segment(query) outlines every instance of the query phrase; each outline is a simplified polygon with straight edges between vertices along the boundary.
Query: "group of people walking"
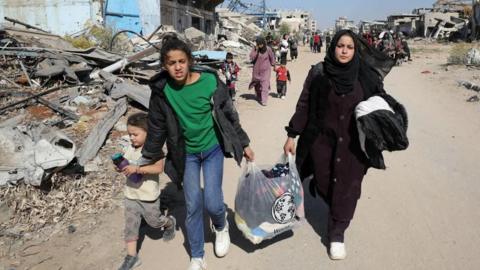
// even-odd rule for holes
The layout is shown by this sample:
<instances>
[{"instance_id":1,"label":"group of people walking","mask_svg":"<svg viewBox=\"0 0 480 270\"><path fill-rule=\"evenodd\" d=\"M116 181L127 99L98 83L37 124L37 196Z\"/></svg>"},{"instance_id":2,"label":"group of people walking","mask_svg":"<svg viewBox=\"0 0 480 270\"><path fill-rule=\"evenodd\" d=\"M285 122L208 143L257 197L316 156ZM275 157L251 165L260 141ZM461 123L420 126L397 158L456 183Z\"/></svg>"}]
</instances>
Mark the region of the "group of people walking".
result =
<instances>
[{"instance_id":1,"label":"group of people walking","mask_svg":"<svg viewBox=\"0 0 480 270\"><path fill-rule=\"evenodd\" d=\"M254 153L250 146L250 138L242 127L232 100L231 88L221 81L215 71L195 66L190 48L182 41L175 37L166 37L161 48L162 71L152 78L150 86L152 90L148 115L144 115L142 124L132 120L129 131L133 150L139 158L122 172L128 176L137 173L147 176L164 171L185 194L186 212L185 224L191 259L188 270L206 269L204 245L204 206L212 224L211 231L215 235L214 250L218 258L227 255L230 244L229 227L222 189L224 157L233 157L239 166L244 158L248 161L254 161ZM299 171L303 179L313 174L312 191L326 201L330 209L328 219L329 257L334 260L345 259L346 253L344 233L353 217L360 194L362 179L371 165L360 147L358 131L355 126L354 108L360 102L378 93L384 92L382 79L371 65L360 54L360 41L356 34L346 30L339 32L333 37L324 61L311 69L307 77L295 111L286 128L285 154L294 154ZM157 178L153 177L142 183L135 191L153 195L145 197L126 196L126 238L128 253L120 270L133 269L139 262L138 255L130 243L137 240L137 234L131 230L138 230L137 222L143 216L151 226L165 228L164 239L170 241L175 235L176 220L173 216L166 217L151 208L159 208ZM252 84L262 105L266 105L272 69L278 73L277 79L289 80L289 72L281 66L277 68L274 54L264 37L259 37L250 55L253 66ZM203 172L203 191L200 182L200 172ZM166 143L167 153L162 152ZM286 94L282 87L281 97Z\"/></svg>"},{"instance_id":2,"label":"group of people walking","mask_svg":"<svg viewBox=\"0 0 480 270\"><path fill-rule=\"evenodd\" d=\"M397 61L404 59L408 61L412 61L410 48L404 34L400 32L396 33L392 31L383 31L377 35L373 33L369 32L363 34L363 38L367 41L369 45L386 54Z\"/></svg>"},{"instance_id":3,"label":"group of people walking","mask_svg":"<svg viewBox=\"0 0 480 270\"><path fill-rule=\"evenodd\" d=\"M294 37L284 34L282 37L280 51L280 56L276 57L271 46L268 46L268 42L269 38L264 38L261 36L257 37L255 46L250 53L250 60L253 65L252 78L249 88L255 90L256 97L258 101L262 106L266 106L271 88L270 83L271 71L273 70L276 74L276 79L277 97L285 100L287 91L287 82L291 82L291 74L287 67L287 56L290 49L290 56L292 61L296 61L298 54L298 40ZM279 59L280 65L277 64L277 59Z\"/></svg>"}]
</instances>

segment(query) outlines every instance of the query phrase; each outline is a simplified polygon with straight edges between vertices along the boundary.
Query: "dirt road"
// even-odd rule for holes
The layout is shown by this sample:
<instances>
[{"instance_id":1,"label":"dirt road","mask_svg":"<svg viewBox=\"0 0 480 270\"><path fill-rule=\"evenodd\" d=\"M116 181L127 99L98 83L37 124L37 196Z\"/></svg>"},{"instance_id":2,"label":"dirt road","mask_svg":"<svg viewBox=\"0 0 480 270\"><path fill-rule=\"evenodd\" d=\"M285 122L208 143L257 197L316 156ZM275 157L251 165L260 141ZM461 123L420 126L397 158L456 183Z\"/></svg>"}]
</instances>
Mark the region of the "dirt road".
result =
<instances>
[{"instance_id":1,"label":"dirt road","mask_svg":"<svg viewBox=\"0 0 480 270\"><path fill-rule=\"evenodd\" d=\"M412 144L408 150L385 155L387 171L370 170L364 181L362 196L354 219L346 235L348 258L343 261L333 262L328 258L326 247L322 243L326 230L326 208L320 200L306 195L307 223L293 233L287 233L273 240L254 246L244 239L234 225L232 212L237 182L241 171L231 159L226 162L224 184L225 200L229 208L232 244L229 254L224 258L216 258L213 253L212 235L207 233L205 249L209 269L247 269L251 270L322 269L410 269L414 270L427 269L480 269L479 247L480 243L480 163L480 107L478 103L466 103L467 91L457 87L451 73L471 76L473 71L467 74L455 71L447 72L439 65L445 62L446 54L429 54L415 57L413 63L408 63L394 69L386 79L385 86L388 91L407 107L410 119L409 137ZM244 88L238 93L243 96L237 103L243 125L251 138L257 164L271 164L280 157L286 136L284 128L293 112L304 79L311 64L318 62L323 55L311 54L302 48L298 62L287 64L293 76L286 100L271 98L267 107L260 107L251 97L252 92ZM52 254L51 260L31 269L96 269L116 269L121 262L123 214L121 209L109 216L103 218L96 230L82 240L90 244L80 252L67 252L68 248L75 250L82 243L71 236L68 243L53 245L47 253ZM147 233L140 252L143 263L138 270L163 269L186 269L189 261L183 229L184 209L178 206L174 212L181 227L172 243L165 243L157 238L153 232Z\"/></svg>"},{"instance_id":2,"label":"dirt road","mask_svg":"<svg viewBox=\"0 0 480 270\"><path fill-rule=\"evenodd\" d=\"M410 118L409 136L412 144L407 151L386 154L387 171L370 170L364 181L363 192L356 215L346 236L348 259L340 262L330 261L322 241L326 230L326 209L320 200L308 197L306 207L308 222L295 232L256 247L244 240L237 229L231 229L232 243L231 250L227 257L220 259L213 255L212 235L208 234L206 249L206 259L210 269L425 269L480 269L480 258L478 254L480 242L480 168L479 164L480 156L480 105L465 103L465 97L452 81L436 79L434 74L422 74L421 71L445 60L441 58L416 58L414 62L395 68L387 78L385 84L387 90L407 107ZM293 76L286 100L271 98L267 107L261 107L253 100L239 100L238 105L242 122L250 137L259 164L271 164L279 158L286 136L283 128L292 114L304 79L311 64L320 60L320 55L302 50L299 61L287 64ZM189 260L181 231L173 243L165 244L161 241L145 240L141 253L144 263L140 269L185 269ZM226 165L224 187L226 202L230 210L234 208L234 199L238 176L242 172L231 160ZM242 88L242 95L249 97L250 92Z\"/></svg>"}]
</instances>

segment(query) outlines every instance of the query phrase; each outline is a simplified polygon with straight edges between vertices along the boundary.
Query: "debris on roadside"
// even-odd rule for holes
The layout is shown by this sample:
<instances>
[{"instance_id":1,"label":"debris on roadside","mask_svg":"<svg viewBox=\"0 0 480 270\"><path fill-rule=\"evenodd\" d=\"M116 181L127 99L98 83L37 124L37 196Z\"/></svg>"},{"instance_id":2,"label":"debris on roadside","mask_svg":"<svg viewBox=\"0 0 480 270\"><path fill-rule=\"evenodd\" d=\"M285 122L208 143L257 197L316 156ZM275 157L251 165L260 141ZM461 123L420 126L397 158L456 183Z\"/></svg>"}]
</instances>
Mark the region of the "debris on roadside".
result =
<instances>
[{"instance_id":1,"label":"debris on roadside","mask_svg":"<svg viewBox=\"0 0 480 270\"><path fill-rule=\"evenodd\" d=\"M458 85L461 86L465 87L466 89L471 90L476 92L480 92L480 85L478 85L474 83L467 81L459 80L461 81L457 81Z\"/></svg>"},{"instance_id":2,"label":"debris on roadside","mask_svg":"<svg viewBox=\"0 0 480 270\"><path fill-rule=\"evenodd\" d=\"M479 102L480 100L479 96L478 95L474 95L476 96L473 96L467 99L467 102L472 102L470 103L475 102Z\"/></svg>"},{"instance_id":3,"label":"debris on roadside","mask_svg":"<svg viewBox=\"0 0 480 270\"><path fill-rule=\"evenodd\" d=\"M255 36L262 31L252 23L241 22L223 38L219 39L194 28L187 28L184 33L177 33L167 26L160 26L147 37L136 34L129 37L122 31L114 34L112 30L96 25L87 25L84 30L69 36L61 37L16 20L15 26L0 26L0 206L2 213L8 209L8 215L2 215L0 231L21 235L61 221L68 225L68 220L78 213L91 212L110 207L112 197L123 188L122 176L112 169L109 156L125 143L126 130L125 115L140 110L148 110L150 95L149 81L161 68L159 49L165 36L174 34L192 46L197 64L208 65L217 68L224 62L226 52L231 52L241 60L249 53ZM236 25L232 20L229 25Z\"/></svg>"}]
</instances>

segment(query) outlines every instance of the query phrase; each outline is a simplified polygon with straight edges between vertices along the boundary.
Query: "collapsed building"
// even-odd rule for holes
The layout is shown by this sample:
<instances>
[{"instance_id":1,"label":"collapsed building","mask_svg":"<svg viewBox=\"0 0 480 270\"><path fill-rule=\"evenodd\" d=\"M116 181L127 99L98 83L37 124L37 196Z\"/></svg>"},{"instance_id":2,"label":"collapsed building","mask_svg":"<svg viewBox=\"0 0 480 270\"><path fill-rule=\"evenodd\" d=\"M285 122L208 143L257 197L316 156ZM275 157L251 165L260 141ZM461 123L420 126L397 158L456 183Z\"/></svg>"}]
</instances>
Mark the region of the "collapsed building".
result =
<instances>
[{"instance_id":1,"label":"collapsed building","mask_svg":"<svg viewBox=\"0 0 480 270\"><path fill-rule=\"evenodd\" d=\"M342 29L347 29L351 30L355 32L358 32L358 27L355 25L353 20L348 20L348 18L346 17L340 17L336 20L335 25L335 31L344 30Z\"/></svg>"}]
</instances>

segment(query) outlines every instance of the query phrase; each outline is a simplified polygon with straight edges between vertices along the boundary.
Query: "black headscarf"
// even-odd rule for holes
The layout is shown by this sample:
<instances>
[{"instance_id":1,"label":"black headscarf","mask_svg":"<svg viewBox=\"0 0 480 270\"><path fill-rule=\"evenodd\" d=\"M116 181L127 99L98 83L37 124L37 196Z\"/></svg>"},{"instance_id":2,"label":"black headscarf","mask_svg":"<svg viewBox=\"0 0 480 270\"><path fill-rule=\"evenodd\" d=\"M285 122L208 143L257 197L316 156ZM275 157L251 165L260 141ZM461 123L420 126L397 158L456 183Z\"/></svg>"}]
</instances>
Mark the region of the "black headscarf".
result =
<instances>
[{"instance_id":1,"label":"black headscarf","mask_svg":"<svg viewBox=\"0 0 480 270\"><path fill-rule=\"evenodd\" d=\"M354 84L358 79L358 75L360 66L360 59L359 54L357 49L358 45L355 34L349 30L341 30L336 33L332 40L329 48L326 55L324 64L325 72L328 74L335 85L335 91L339 94L345 94L350 92L353 90ZM351 61L347 63L340 63L335 56L335 52L336 46L340 38L345 35L348 35L353 38L355 50L354 55Z\"/></svg>"},{"instance_id":2,"label":"black headscarf","mask_svg":"<svg viewBox=\"0 0 480 270\"><path fill-rule=\"evenodd\" d=\"M263 54L264 53L267 51L267 47L266 40L263 36L258 36L256 39L256 44L258 45L263 44L263 47L261 48L259 48L259 52Z\"/></svg>"},{"instance_id":3,"label":"black headscarf","mask_svg":"<svg viewBox=\"0 0 480 270\"><path fill-rule=\"evenodd\" d=\"M370 93L383 91L383 78L388 74L395 63L394 60L370 46L367 41L357 35L350 30L341 30L335 34L332 40L326 56L324 65L325 71L330 77L334 83L337 93L347 93L353 90L353 86L356 80L359 80L363 88ZM343 64L339 63L335 56L335 50L338 40L344 35L349 35L354 40L355 52L353 59L349 63Z\"/></svg>"}]
</instances>

